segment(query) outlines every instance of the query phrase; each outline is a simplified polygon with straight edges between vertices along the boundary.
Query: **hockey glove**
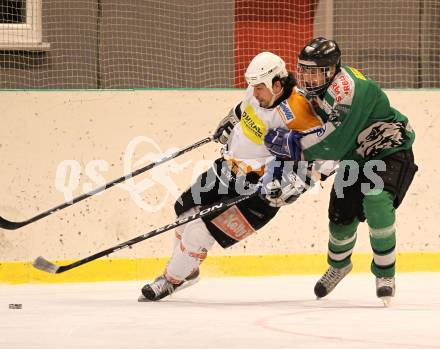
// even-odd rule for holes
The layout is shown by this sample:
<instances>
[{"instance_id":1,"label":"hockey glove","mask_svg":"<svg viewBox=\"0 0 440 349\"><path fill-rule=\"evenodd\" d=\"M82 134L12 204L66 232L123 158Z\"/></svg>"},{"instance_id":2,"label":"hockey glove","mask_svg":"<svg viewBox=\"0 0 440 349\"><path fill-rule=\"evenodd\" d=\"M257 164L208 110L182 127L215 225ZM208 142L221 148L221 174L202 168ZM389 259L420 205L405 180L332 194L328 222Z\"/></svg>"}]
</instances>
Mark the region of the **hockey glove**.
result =
<instances>
[{"instance_id":1,"label":"hockey glove","mask_svg":"<svg viewBox=\"0 0 440 349\"><path fill-rule=\"evenodd\" d=\"M299 197L306 189L302 186L298 187L298 183L292 183L285 185L279 179L275 179L261 186L261 189L259 195L273 207L280 207L292 203L298 199Z\"/></svg>"},{"instance_id":2,"label":"hockey glove","mask_svg":"<svg viewBox=\"0 0 440 349\"><path fill-rule=\"evenodd\" d=\"M297 200L298 197L309 188L301 178L293 172L286 174L283 173L282 177L277 173L279 168L276 168L275 171L265 173L260 179L257 189L260 197L264 200L268 202L271 207L280 207L291 203Z\"/></svg>"},{"instance_id":3,"label":"hockey glove","mask_svg":"<svg viewBox=\"0 0 440 349\"><path fill-rule=\"evenodd\" d=\"M222 119L214 133L213 137L215 141L220 143L224 145L228 142L229 137L234 127L240 120L238 116L236 114L234 110L238 108L232 108L228 114L227 116Z\"/></svg>"},{"instance_id":4,"label":"hockey glove","mask_svg":"<svg viewBox=\"0 0 440 349\"><path fill-rule=\"evenodd\" d=\"M301 160L301 152L300 139L302 136L300 133L281 128L274 129L270 129L266 135L264 141L265 145L270 153L275 156L279 158L285 158L296 161Z\"/></svg>"},{"instance_id":5,"label":"hockey glove","mask_svg":"<svg viewBox=\"0 0 440 349\"><path fill-rule=\"evenodd\" d=\"M257 187L257 191L262 199L268 202L271 207L280 207L291 203L295 201L305 192L314 185L315 181L312 177L312 173L313 163L305 161L294 162L292 161L283 161L275 160L267 165L265 174L261 177Z\"/></svg>"}]
</instances>

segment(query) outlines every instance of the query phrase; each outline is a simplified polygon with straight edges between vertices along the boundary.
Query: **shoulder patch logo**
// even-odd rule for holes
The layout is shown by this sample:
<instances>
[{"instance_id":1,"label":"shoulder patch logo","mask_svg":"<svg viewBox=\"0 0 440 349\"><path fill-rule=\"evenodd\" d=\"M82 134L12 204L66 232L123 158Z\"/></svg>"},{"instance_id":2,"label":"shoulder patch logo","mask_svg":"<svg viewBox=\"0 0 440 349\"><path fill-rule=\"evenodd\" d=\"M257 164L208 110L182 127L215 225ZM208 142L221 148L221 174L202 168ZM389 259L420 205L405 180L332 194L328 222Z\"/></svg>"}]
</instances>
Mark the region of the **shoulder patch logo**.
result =
<instances>
[{"instance_id":1,"label":"shoulder patch logo","mask_svg":"<svg viewBox=\"0 0 440 349\"><path fill-rule=\"evenodd\" d=\"M281 102L277 108L277 109L282 117L284 118L286 122L288 122L294 119L295 119L295 117L290 108L287 101L285 100Z\"/></svg>"}]
</instances>

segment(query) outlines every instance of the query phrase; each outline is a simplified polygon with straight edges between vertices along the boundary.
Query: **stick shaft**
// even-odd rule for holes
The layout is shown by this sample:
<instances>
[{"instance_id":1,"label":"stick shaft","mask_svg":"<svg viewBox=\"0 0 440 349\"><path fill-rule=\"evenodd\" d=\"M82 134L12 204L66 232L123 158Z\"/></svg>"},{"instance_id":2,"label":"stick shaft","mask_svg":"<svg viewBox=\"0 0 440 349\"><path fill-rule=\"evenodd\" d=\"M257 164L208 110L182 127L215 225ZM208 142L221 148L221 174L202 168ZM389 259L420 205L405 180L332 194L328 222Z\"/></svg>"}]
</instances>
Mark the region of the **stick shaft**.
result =
<instances>
[{"instance_id":1,"label":"stick shaft","mask_svg":"<svg viewBox=\"0 0 440 349\"><path fill-rule=\"evenodd\" d=\"M95 189L81 195L39 214L24 221L10 221L0 217L0 228L11 230L14 230L37 221L65 208L69 207L94 195L125 181L126 180L145 172L161 164L178 157L186 153L212 141L214 137L208 137L199 141L162 158L141 168L136 170L129 174L118 178Z\"/></svg>"},{"instance_id":2,"label":"stick shaft","mask_svg":"<svg viewBox=\"0 0 440 349\"><path fill-rule=\"evenodd\" d=\"M97 253L64 266L59 266L47 261L42 257L38 257L34 263L34 267L47 272L56 273L61 273L80 266L102 257L113 253L155 236L163 233L174 228L190 222L197 219L212 215L212 214L237 204L240 202L248 199L256 194L255 193L247 196L240 196L202 208L199 212L191 216L181 219L176 220L176 221L146 233ZM43 266L41 265L45 263L51 265L51 267ZM37 261L39 260L46 261L42 263Z\"/></svg>"}]
</instances>

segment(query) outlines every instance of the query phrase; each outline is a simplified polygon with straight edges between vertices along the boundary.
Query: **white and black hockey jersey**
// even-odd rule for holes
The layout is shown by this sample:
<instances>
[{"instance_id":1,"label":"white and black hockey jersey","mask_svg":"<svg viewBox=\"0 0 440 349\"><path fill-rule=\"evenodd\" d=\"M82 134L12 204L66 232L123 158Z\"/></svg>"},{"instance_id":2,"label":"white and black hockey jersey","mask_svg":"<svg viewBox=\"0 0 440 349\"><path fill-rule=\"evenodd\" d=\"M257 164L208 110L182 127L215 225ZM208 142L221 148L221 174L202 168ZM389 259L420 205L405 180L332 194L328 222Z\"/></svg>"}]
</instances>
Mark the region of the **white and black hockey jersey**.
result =
<instances>
[{"instance_id":1,"label":"white and black hockey jersey","mask_svg":"<svg viewBox=\"0 0 440 349\"><path fill-rule=\"evenodd\" d=\"M253 86L248 86L244 100L240 104L241 117L240 121L234 128L225 147L223 155L226 160L231 162L231 167L240 169L242 173L256 172L263 175L265 165L273 159L273 157L266 148L264 144L264 138L268 130L273 128L282 127L301 132L308 132L321 127L321 121L313 111L307 100L294 89L289 97L274 108L268 109L260 107L258 100L253 95Z\"/></svg>"}]
</instances>

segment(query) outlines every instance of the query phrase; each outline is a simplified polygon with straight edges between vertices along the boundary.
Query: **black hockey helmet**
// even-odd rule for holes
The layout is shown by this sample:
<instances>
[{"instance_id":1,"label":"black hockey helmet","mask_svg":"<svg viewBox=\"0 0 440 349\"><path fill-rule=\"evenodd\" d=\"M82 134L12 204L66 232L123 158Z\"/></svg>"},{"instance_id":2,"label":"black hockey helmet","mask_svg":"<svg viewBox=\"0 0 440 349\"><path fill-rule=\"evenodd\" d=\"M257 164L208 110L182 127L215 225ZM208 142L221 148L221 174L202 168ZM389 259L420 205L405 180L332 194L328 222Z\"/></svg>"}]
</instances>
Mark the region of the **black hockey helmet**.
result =
<instances>
[{"instance_id":1,"label":"black hockey helmet","mask_svg":"<svg viewBox=\"0 0 440 349\"><path fill-rule=\"evenodd\" d=\"M300 81L305 83L303 87L306 91L312 95L318 95L324 92L330 84L336 73L340 70L341 52L336 42L332 40L329 40L323 37L317 37L308 42L301 51L298 57L298 74L300 75L302 72L314 70L315 73L324 73L324 79L323 83L313 86L306 82ZM334 66L337 68L333 71L330 68ZM301 81L301 76L299 78Z\"/></svg>"}]
</instances>

